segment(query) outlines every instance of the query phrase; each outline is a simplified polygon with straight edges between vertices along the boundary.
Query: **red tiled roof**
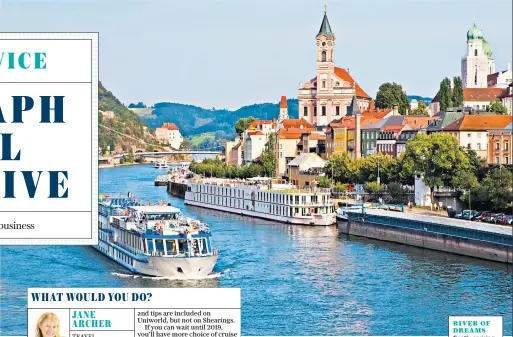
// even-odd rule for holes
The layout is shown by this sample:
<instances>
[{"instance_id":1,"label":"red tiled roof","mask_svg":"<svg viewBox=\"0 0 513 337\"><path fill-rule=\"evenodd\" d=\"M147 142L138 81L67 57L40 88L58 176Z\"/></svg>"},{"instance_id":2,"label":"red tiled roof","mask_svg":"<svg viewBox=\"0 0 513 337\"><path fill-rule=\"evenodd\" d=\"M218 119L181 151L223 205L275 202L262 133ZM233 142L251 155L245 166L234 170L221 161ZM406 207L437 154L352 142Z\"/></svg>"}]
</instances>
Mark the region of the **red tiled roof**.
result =
<instances>
[{"instance_id":1,"label":"red tiled roof","mask_svg":"<svg viewBox=\"0 0 513 337\"><path fill-rule=\"evenodd\" d=\"M415 128L426 127L427 127L430 121L434 119L433 117L425 116L405 116L403 117L404 123L405 125L409 125Z\"/></svg>"},{"instance_id":2,"label":"red tiled roof","mask_svg":"<svg viewBox=\"0 0 513 337\"><path fill-rule=\"evenodd\" d=\"M362 116L374 117L375 118L381 119L383 118L393 111L393 109L380 109L378 110L374 109L369 109L362 112Z\"/></svg>"},{"instance_id":3,"label":"red tiled roof","mask_svg":"<svg viewBox=\"0 0 513 337\"><path fill-rule=\"evenodd\" d=\"M301 137L304 133L308 133L315 130L314 128L306 128L302 129L298 128L281 128L278 133L278 137L281 139L300 139Z\"/></svg>"},{"instance_id":4,"label":"red tiled roof","mask_svg":"<svg viewBox=\"0 0 513 337\"><path fill-rule=\"evenodd\" d=\"M264 135L262 132L258 131L249 131L248 134L249 136L258 135Z\"/></svg>"},{"instance_id":5,"label":"red tiled roof","mask_svg":"<svg viewBox=\"0 0 513 337\"><path fill-rule=\"evenodd\" d=\"M248 130L261 129L261 126L265 124L271 124L276 123L272 120L254 120L249 126L247 129Z\"/></svg>"},{"instance_id":6,"label":"red tiled roof","mask_svg":"<svg viewBox=\"0 0 513 337\"><path fill-rule=\"evenodd\" d=\"M442 131L485 131L491 129L505 128L511 121L511 116L507 115L466 115L454 122L446 126Z\"/></svg>"},{"instance_id":7,"label":"red tiled roof","mask_svg":"<svg viewBox=\"0 0 513 337\"><path fill-rule=\"evenodd\" d=\"M323 135L316 133L311 133L308 135L308 139L311 140L325 140L325 135Z\"/></svg>"},{"instance_id":8,"label":"red tiled roof","mask_svg":"<svg viewBox=\"0 0 513 337\"><path fill-rule=\"evenodd\" d=\"M464 96L463 101L481 101L492 102L496 100L502 93L504 89L498 88L464 88L463 91Z\"/></svg>"},{"instance_id":9,"label":"red tiled roof","mask_svg":"<svg viewBox=\"0 0 513 337\"><path fill-rule=\"evenodd\" d=\"M298 128L302 125L305 128L314 128L312 127L314 126L304 119L286 119L282 121L282 123L284 128Z\"/></svg>"},{"instance_id":10,"label":"red tiled roof","mask_svg":"<svg viewBox=\"0 0 513 337\"><path fill-rule=\"evenodd\" d=\"M355 93L357 97L371 98L354 80L348 72L343 68L341 68L335 67L335 75L341 79L348 82L352 85L354 82L356 91Z\"/></svg>"},{"instance_id":11,"label":"red tiled roof","mask_svg":"<svg viewBox=\"0 0 513 337\"><path fill-rule=\"evenodd\" d=\"M286 96L281 96L280 107L280 109L285 108L287 108L287 100Z\"/></svg>"},{"instance_id":12,"label":"red tiled roof","mask_svg":"<svg viewBox=\"0 0 513 337\"><path fill-rule=\"evenodd\" d=\"M175 125L177 124L171 123L164 123L162 127L163 128L165 128L169 130L179 130L179 128Z\"/></svg>"},{"instance_id":13,"label":"red tiled roof","mask_svg":"<svg viewBox=\"0 0 513 337\"><path fill-rule=\"evenodd\" d=\"M348 129L354 129L355 127L355 118L351 116L345 116L338 120L335 120L329 123L329 126L336 127L345 127ZM381 118L375 118L371 116L362 116L361 120L360 121L360 127L371 124L379 120Z\"/></svg>"}]
</instances>

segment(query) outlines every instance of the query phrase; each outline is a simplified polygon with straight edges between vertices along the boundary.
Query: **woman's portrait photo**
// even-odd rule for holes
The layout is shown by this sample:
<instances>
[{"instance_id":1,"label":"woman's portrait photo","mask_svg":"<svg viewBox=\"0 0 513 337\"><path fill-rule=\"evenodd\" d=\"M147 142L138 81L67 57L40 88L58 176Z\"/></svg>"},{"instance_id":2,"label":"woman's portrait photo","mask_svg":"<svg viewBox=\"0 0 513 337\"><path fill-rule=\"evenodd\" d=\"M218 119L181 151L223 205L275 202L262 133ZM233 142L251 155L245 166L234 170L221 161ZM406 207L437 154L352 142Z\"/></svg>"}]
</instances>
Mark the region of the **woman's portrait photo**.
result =
<instances>
[{"instance_id":1,"label":"woman's portrait photo","mask_svg":"<svg viewBox=\"0 0 513 337\"><path fill-rule=\"evenodd\" d=\"M41 315L37 321L35 329L34 337L64 337L60 333L60 321L58 317L55 313L50 312L46 312Z\"/></svg>"}]
</instances>

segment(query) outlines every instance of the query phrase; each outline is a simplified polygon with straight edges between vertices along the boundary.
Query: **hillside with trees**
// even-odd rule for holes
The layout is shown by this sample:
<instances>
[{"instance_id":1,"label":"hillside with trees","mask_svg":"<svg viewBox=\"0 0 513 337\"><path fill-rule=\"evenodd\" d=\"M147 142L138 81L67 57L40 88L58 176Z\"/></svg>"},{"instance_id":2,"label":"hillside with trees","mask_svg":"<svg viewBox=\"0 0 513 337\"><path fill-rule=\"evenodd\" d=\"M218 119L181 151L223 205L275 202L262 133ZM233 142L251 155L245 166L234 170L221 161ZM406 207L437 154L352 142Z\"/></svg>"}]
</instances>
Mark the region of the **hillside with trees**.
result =
<instances>
[{"instance_id":1,"label":"hillside with trees","mask_svg":"<svg viewBox=\"0 0 513 337\"><path fill-rule=\"evenodd\" d=\"M234 124L241 118L251 116L258 119L269 119L278 118L279 112L279 102L273 103L265 103L246 106L234 111L224 109L218 110L214 108L210 109L206 109L192 105L187 105L176 103L164 102L153 105L155 109L151 116L146 116L142 117L151 129L159 127L166 122L172 122L177 125L184 136L190 136L205 133L220 131L224 131L228 138L235 135ZM298 118L298 99L287 99L289 118ZM142 101L136 105L143 106Z\"/></svg>"},{"instance_id":2,"label":"hillside with trees","mask_svg":"<svg viewBox=\"0 0 513 337\"><path fill-rule=\"evenodd\" d=\"M113 93L109 91L99 81L99 110L98 114L99 122L99 146L104 152L108 145L112 151L118 143L124 150L128 152L133 144L144 148L146 147L137 140L141 139L149 143L155 143L153 137L149 134L148 127L145 122L140 119L136 114L131 111L118 100ZM103 116L101 111L114 111L114 117L110 119ZM127 135L123 137L120 133Z\"/></svg>"}]
</instances>

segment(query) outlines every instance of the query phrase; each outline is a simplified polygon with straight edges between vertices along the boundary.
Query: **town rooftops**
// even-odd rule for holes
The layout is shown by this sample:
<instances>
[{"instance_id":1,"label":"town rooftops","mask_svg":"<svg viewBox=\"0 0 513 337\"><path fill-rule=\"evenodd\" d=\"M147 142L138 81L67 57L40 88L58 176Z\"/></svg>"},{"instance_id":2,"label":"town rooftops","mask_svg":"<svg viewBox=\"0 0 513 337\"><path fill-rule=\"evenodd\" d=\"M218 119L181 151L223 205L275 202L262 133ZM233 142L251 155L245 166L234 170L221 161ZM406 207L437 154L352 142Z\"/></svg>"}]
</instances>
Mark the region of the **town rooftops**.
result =
<instances>
[{"instance_id":1,"label":"town rooftops","mask_svg":"<svg viewBox=\"0 0 513 337\"><path fill-rule=\"evenodd\" d=\"M473 101L480 102L486 101L487 102L492 102L496 100L502 93L504 89L498 88L463 88L463 102L469 102ZM439 102L439 93L437 93L433 99L431 103Z\"/></svg>"},{"instance_id":2,"label":"town rooftops","mask_svg":"<svg viewBox=\"0 0 513 337\"><path fill-rule=\"evenodd\" d=\"M492 102L496 100L502 93L504 89L498 88L464 88L463 91L464 96L463 101L481 101Z\"/></svg>"},{"instance_id":3,"label":"town rooftops","mask_svg":"<svg viewBox=\"0 0 513 337\"><path fill-rule=\"evenodd\" d=\"M284 128L308 128L312 129L315 127L314 126L304 119L284 119L282 122L283 129Z\"/></svg>"},{"instance_id":4,"label":"town rooftops","mask_svg":"<svg viewBox=\"0 0 513 337\"><path fill-rule=\"evenodd\" d=\"M445 131L485 131L490 129L494 129L505 128L511 121L511 116L507 115L487 115L486 117L481 115L466 115L442 129Z\"/></svg>"},{"instance_id":5,"label":"town rooftops","mask_svg":"<svg viewBox=\"0 0 513 337\"><path fill-rule=\"evenodd\" d=\"M266 125L270 124L272 128L276 122L272 120L254 120L249 126L247 129L248 130L253 130L262 129L262 125Z\"/></svg>"}]
</instances>

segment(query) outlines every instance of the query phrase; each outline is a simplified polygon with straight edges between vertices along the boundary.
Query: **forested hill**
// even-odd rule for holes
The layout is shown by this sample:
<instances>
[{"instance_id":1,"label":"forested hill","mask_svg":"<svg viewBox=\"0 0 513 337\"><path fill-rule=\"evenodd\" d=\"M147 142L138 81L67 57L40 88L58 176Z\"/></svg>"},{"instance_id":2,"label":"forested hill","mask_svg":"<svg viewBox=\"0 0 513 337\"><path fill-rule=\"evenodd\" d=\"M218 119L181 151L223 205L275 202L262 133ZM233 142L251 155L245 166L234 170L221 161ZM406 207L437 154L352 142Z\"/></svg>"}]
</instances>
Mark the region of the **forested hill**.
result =
<instances>
[{"instance_id":1,"label":"forested hill","mask_svg":"<svg viewBox=\"0 0 513 337\"><path fill-rule=\"evenodd\" d=\"M139 118L136 114L131 111L116 98L113 93L109 91L99 81L99 111L98 115L99 121L99 145L103 151L109 145L112 151L117 143L122 146L124 150L128 150L131 145L141 145L136 140L129 137L122 136L117 133L102 127L102 125L137 139L142 139L152 144L152 137L148 132L147 124ZM114 118L110 119L104 117L100 111L114 111Z\"/></svg>"},{"instance_id":2,"label":"forested hill","mask_svg":"<svg viewBox=\"0 0 513 337\"><path fill-rule=\"evenodd\" d=\"M234 124L242 117L246 117L251 116L258 119L267 119L278 118L279 114L279 102L258 104L243 107L235 111L227 110L205 109L197 106L166 102L154 104L155 109L151 116L142 117L149 127L153 129L159 127L166 122L172 122L176 124L184 136L194 135L208 132L223 131L227 134L235 134ZM298 118L298 99L287 99L289 118Z\"/></svg>"}]
</instances>

